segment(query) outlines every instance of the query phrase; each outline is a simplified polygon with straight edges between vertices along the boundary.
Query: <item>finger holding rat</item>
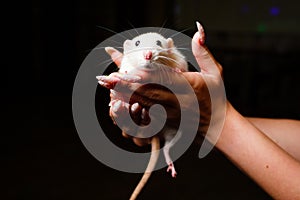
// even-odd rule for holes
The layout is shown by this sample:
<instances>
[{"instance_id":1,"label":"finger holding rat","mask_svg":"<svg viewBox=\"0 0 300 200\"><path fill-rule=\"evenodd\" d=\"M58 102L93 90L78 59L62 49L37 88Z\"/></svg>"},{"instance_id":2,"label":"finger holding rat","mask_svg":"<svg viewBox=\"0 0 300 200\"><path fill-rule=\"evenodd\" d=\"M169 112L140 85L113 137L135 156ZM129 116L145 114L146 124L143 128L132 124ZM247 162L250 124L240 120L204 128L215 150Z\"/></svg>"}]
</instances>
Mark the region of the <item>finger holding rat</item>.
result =
<instances>
[{"instance_id":1,"label":"finger holding rat","mask_svg":"<svg viewBox=\"0 0 300 200\"><path fill-rule=\"evenodd\" d=\"M148 125L150 123L151 119L149 113L149 111L144 108L142 108L141 117L141 119L140 124L143 125Z\"/></svg>"},{"instance_id":2,"label":"finger holding rat","mask_svg":"<svg viewBox=\"0 0 300 200\"><path fill-rule=\"evenodd\" d=\"M98 83L103 87L110 89L113 89L114 88L116 83L120 81L121 80L116 77L109 75L110 76L102 75L100 76L96 76L97 80L98 78Z\"/></svg>"},{"instance_id":3,"label":"finger holding rat","mask_svg":"<svg viewBox=\"0 0 300 200\"><path fill-rule=\"evenodd\" d=\"M195 56L197 63L198 63L202 73L213 75L219 75L220 72L219 69L218 63L214 58L207 48L204 43L205 39L205 35L204 30L202 26L199 22L195 23L197 24L198 31L194 34L192 41L192 51L194 56Z\"/></svg>"},{"instance_id":4,"label":"finger holding rat","mask_svg":"<svg viewBox=\"0 0 300 200\"><path fill-rule=\"evenodd\" d=\"M154 84L146 84L144 85L136 83L128 83L125 81L120 81L117 86L113 89L111 90L110 94L111 100L115 100L116 99L121 100L124 102L129 102L131 105L137 102L139 103L139 106L146 107L150 107L154 104L159 104L172 106L177 103L177 101L176 96L174 99L174 93L164 87L160 85ZM137 111L138 110L138 106L134 107Z\"/></svg>"},{"instance_id":5,"label":"finger holding rat","mask_svg":"<svg viewBox=\"0 0 300 200\"><path fill-rule=\"evenodd\" d=\"M137 102L131 105L121 100L117 99L113 99L109 104L110 107L109 114L115 124L117 124L116 123L115 119L122 116L126 116L127 112L128 114L129 112L132 119L136 124L141 126L146 125L148 125L150 122L150 117L148 111L137 103Z\"/></svg>"},{"instance_id":6,"label":"finger holding rat","mask_svg":"<svg viewBox=\"0 0 300 200\"><path fill-rule=\"evenodd\" d=\"M128 139L131 138L132 138L132 136L127 134L126 132L122 131L122 136Z\"/></svg>"},{"instance_id":7,"label":"finger holding rat","mask_svg":"<svg viewBox=\"0 0 300 200\"><path fill-rule=\"evenodd\" d=\"M114 76L121 80L128 82L133 82L131 83L137 82L141 80L141 77L136 75L129 74L125 74L116 72L115 71Z\"/></svg>"},{"instance_id":8,"label":"finger holding rat","mask_svg":"<svg viewBox=\"0 0 300 200\"><path fill-rule=\"evenodd\" d=\"M112 100L109 105L110 107L109 114L112 119L116 125L116 123L115 118L119 117L123 115L127 112L128 112L129 104L126 103L120 100Z\"/></svg>"},{"instance_id":9,"label":"finger holding rat","mask_svg":"<svg viewBox=\"0 0 300 200\"><path fill-rule=\"evenodd\" d=\"M177 104L177 100L174 94L170 91L159 85L155 85L147 84L149 85L144 85L134 91L133 95L130 98L130 102L138 102L140 106L149 108L150 107L155 104L159 104L169 106L173 107L172 106L176 104Z\"/></svg>"},{"instance_id":10,"label":"finger holding rat","mask_svg":"<svg viewBox=\"0 0 300 200\"><path fill-rule=\"evenodd\" d=\"M140 124L141 120L141 116L143 108L138 104L140 103L135 102L137 103L135 103L130 106L129 105L129 109L130 115L132 119L137 125L142 125Z\"/></svg>"},{"instance_id":11,"label":"finger holding rat","mask_svg":"<svg viewBox=\"0 0 300 200\"><path fill-rule=\"evenodd\" d=\"M116 85L117 84L126 86L131 83L137 82L140 78L139 76L124 74L118 72L114 72L107 76L107 75L96 76L96 77L98 80L98 82L100 85L109 89L114 89L114 88ZM121 88L123 88L122 86Z\"/></svg>"},{"instance_id":12,"label":"finger holding rat","mask_svg":"<svg viewBox=\"0 0 300 200\"><path fill-rule=\"evenodd\" d=\"M149 112L144 108L137 102L135 103L133 103L130 107L130 114L134 122L138 124L139 125L143 125L141 126L148 125L150 123L150 119Z\"/></svg>"}]
</instances>

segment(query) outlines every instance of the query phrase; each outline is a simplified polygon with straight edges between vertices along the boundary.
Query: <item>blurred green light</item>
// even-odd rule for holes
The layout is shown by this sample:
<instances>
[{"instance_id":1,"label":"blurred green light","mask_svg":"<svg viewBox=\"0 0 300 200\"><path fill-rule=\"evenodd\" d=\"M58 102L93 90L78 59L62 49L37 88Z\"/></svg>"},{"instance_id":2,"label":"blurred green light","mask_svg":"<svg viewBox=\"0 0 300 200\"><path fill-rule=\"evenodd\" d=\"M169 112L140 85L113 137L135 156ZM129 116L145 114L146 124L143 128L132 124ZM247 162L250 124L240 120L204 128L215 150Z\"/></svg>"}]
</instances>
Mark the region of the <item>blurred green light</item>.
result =
<instances>
[{"instance_id":1,"label":"blurred green light","mask_svg":"<svg viewBox=\"0 0 300 200\"><path fill-rule=\"evenodd\" d=\"M261 32L266 32L267 28L267 26L265 24L261 23L257 26L257 31L263 33Z\"/></svg>"}]
</instances>

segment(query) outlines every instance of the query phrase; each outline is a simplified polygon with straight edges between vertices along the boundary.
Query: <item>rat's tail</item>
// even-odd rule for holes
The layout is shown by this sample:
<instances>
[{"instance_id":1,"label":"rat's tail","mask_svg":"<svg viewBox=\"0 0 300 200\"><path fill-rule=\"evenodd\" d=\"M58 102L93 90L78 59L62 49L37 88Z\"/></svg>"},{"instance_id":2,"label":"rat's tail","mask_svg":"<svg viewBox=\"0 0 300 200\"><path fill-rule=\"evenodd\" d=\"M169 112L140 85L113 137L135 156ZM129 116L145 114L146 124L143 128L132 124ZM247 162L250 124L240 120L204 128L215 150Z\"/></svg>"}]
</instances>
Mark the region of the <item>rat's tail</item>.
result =
<instances>
[{"instance_id":1,"label":"rat's tail","mask_svg":"<svg viewBox=\"0 0 300 200\"><path fill-rule=\"evenodd\" d=\"M160 143L160 141L158 137L156 136L154 136L151 141L151 154L149 162L145 172L140 181L133 192L129 200L135 200L140 192L147 182L152 172L155 167L157 161L159 157Z\"/></svg>"}]
</instances>

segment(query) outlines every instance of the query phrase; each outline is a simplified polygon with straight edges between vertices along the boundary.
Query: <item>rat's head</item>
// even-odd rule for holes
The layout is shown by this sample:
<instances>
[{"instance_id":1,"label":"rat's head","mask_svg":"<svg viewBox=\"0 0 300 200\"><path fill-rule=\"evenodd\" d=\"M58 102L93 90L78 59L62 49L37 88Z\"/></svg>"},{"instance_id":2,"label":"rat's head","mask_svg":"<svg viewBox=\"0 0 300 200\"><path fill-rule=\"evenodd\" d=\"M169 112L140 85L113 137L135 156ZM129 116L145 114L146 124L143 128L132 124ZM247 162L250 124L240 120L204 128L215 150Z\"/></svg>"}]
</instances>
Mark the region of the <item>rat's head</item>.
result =
<instances>
[{"instance_id":1,"label":"rat's head","mask_svg":"<svg viewBox=\"0 0 300 200\"><path fill-rule=\"evenodd\" d=\"M166 65L170 67L178 67L178 59L183 59L183 55L176 55L180 53L175 49L173 40L170 38L164 38L161 34L150 32L152 33L147 33L140 35L136 37L131 40L126 40L124 43L124 57L127 65L138 67L142 67L146 69L151 69L160 64Z\"/></svg>"}]
</instances>

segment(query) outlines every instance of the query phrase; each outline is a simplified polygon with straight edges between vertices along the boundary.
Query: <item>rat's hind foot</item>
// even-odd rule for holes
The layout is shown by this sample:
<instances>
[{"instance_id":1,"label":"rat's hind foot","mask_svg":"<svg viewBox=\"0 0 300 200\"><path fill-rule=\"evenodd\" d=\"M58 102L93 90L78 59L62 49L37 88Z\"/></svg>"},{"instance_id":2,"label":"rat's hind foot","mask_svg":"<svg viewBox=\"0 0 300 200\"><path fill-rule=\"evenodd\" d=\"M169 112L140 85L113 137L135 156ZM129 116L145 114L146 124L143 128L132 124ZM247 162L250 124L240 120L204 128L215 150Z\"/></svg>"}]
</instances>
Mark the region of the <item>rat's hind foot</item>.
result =
<instances>
[{"instance_id":1,"label":"rat's hind foot","mask_svg":"<svg viewBox=\"0 0 300 200\"><path fill-rule=\"evenodd\" d=\"M171 174L173 178L176 178L177 174L177 173L173 164L174 163L170 163L167 169L167 172L171 171Z\"/></svg>"},{"instance_id":2,"label":"rat's hind foot","mask_svg":"<svg viewBox=\"0 0 300 200\"><path fill-rule=\"evenodd\" d=\"M163 147L163 151L165 158L166 162L168 165L167 172L171 171L171 174L174 179L177 175L177 173L174 166L172 159L171 159L169 151L171 147L175 144L180 137L181 135L181 131L178 131L178 136L177 134L174 138L172 131L174 131L170 129L168 133L165 136L165 146Z\"/></svg>"}]
</instances>

